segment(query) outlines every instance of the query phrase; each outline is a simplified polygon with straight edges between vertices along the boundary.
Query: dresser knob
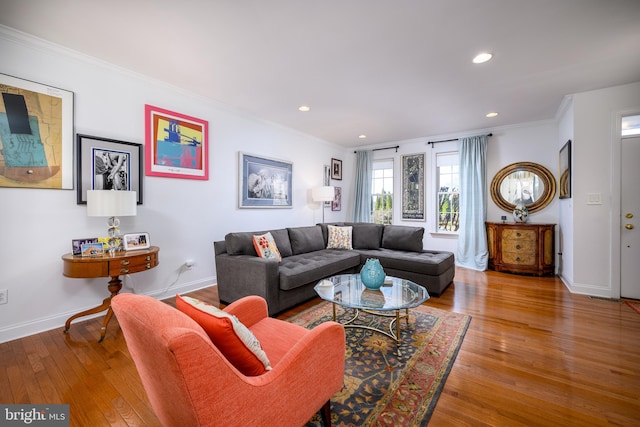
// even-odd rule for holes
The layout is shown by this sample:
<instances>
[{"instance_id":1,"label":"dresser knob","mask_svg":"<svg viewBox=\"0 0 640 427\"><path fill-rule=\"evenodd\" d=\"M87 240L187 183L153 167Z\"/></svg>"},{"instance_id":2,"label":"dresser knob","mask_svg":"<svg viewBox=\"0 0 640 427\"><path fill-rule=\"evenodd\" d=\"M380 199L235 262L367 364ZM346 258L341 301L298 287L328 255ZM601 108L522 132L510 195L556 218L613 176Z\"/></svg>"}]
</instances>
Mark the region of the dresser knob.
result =
<instances>
[{"instance_id":1,"label":"dresser knob","mask_svg":"<svg viewBox=\"0 0 640 427\"><path fill-rule=\"evenodd\" d=\"M124 268L120 270L120 273L123 274L128 274L129 272L129 270L125 268Z\"/></svg>"},{"instance_id":2,"label":"dresser knob","mask_svg":"<svg viewBox=\"0 0 640 427\"><path fill-rule=\"evenodd\" d=\"M151 258L148 254L146 257L147 262L148 261L152 260L151 259Z\"/></svg>"},{"instance_id":3,"label":"dresser knob","mask_svg":"<svg viewBox=\"0 0 640 427\"><path fill-rule=\"evenodd\" d=\"M521 233L519 232L516 233L517 237L521 237Z\"/></svg>"},{"instance_id":4,"label":"dresser knob","mask_svg":"<svg viewBox=\"0 0 640 427\"><path fill-rule=\"evenodd\" d=\"M122 260L121 263L121 265L126 266L130 264L130 261L128 260Z\"/></svg>"},{"instance_id":5,"label":"dresser knob","mask_svg":"<svg viewBox=\"0 0 640 427\"><path fill-rule=\"evenodd\" d=\"M517 256L516 261L520 261L522 260L518 257Z\"/></svg>"},{"instance_id":6,"label":"dresser knob","mask_svg":"<svg viewBox=\"0 0 640 427\"><path fill-rule=\"evenodd\" d=\"M519 245L516 245L516 249L521 249L521 245L517 244Z\"/></svg>"},{"instance_id":7,"label":"dresser knob","mask_svg":"<svg viewBox=\"0 0 640 427\"><path fill-rule=\"evenodd\" d=\"M151 264L149 263L147 263L146 266L147 269L150 269L151 268Z\"/></svg>"}]
</instances>

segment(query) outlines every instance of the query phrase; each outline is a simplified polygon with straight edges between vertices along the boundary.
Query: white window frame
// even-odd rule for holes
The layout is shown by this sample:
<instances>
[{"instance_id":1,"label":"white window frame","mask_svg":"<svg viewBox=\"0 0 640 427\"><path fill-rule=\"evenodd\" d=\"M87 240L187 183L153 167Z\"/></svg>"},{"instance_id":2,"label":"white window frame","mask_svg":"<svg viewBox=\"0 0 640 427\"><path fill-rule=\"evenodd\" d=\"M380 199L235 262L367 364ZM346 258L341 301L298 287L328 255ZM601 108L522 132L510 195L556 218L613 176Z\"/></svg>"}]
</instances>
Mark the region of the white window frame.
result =
<instances>
[{"instance_id":1,"label":"white window frame","mask_svg":"<svg viewBox=\"0 0 640 427\"><path fill-rule=\"evenodd\" d=\"M427 219L428 223L429 231L432 235L450 238L457 238L460 231L443 231L438 229L439 225L438 196L439 190L438 163L438 155L447 154L459 154L459 144L455 141L435 144L432 146L430 155L431 157L430 185L427 186L429 192L427 202L427 212L431 212Z\"/></svg>"},{"instance_id":2,"label":"white window frame","mask_svg":"<svg viewBox=\"0 0 640 427\"><path fill-rule=\"evenodd\" d=\"M374 159L372 163L372 185L371 214L371 218L372 224L374 221L374 204L375 186L373 180L374 180L375 170L387 169L391 170L392 175L391 178L392 181L390 189L384 188L385 191L391 191L392 209L390 210L391 216L391 221L387 224L392 224L393 222L395 206L395 199L394 195L395 193L394 189L396 184L395 175L396 177L395 171L394 158L384 158L382 159ZM386 177L382 179L390 179Z\"/></svg>"}]
</instances>

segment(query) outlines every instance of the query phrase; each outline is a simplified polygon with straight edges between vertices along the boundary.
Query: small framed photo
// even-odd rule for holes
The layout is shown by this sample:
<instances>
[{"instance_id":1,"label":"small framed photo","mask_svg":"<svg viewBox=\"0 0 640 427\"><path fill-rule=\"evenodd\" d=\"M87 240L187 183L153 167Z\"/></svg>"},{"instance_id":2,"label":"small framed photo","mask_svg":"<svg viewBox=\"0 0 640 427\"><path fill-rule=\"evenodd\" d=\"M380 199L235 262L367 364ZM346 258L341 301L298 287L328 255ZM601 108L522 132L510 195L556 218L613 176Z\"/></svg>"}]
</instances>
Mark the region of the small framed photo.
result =
<instances>
[{"instance_id":1,"label":"small framed photo","mask_svg":"<svg viewBox=\"0 0 640 427\"><path fill-rule=\"evenodd\" d=\"M146 249L150 247L150 242L148 233L132 233L130 234L125 234L123 238L124 242L124 246L125 250L131 250Z\"/></svg>"},{"instance_id":2,"label":"small framed photo","mask_svg":"<svg viewBox=\"0 0 640 427\"><path fill-rule=\"evenodd\" d=\"M142 144L135 143L77 134L77 161L78 165L77 182L77 204L86 204L87 190L113 190L136 191L137 204L142 204Z\"/></svg>"},{"instance_id":3,"label":"small framed photo","mask_svg":"<svg viewBox=\"0 0 640 427\"><path fill-rule=\"evenodd\" d=\"M331 203L331 210L334 211L340 211L341 209L341 205L342 191L341 187L335 186L334 189L335 193L334 194L334 199Z\"/></svg>"},{"instance_id":4,"label":"small framed photo","mask_svg":"<svg viewBox=\"0 0 640 427\"><path fill-rule=\"evenodd\" d=\"M341 160L333 158L331 160L331 178L335 180L342 180L342 160Z\"/></svg>"},{"instance_id":5,"label":"small framed photo","mask_svg":"<svg viewBox=\"0 0 640 427\"><path fill-rule=\"evenodd\" d=\"M98 242L94 243L83 243L81 246L81 253L82 257L99 257L103 256L104 252L103 248L103 244Z\"/></svg>"},{"instance_id":6,"label":"small framed photo","mask_svg":"<svg viewBox=\"0 0 640 427\"><path fill-rule=\"evenodd\" d=\"M72 242L72 254L75 255L81 255L82 253L82 245L84 244L93 243L97 243L99 242L98 238L93 238L73 239Z\"/></svg>"}]
</instances>

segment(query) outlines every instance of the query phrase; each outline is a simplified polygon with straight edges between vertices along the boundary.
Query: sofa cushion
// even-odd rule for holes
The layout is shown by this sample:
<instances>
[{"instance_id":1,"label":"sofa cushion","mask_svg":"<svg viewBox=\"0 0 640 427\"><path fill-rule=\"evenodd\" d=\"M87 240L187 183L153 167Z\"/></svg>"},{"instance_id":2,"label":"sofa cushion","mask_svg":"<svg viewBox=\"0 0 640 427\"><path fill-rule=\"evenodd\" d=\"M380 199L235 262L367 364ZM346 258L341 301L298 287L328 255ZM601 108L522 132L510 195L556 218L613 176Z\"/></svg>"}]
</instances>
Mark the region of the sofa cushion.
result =
<instances>
[{"instance_id":1,"label":"sofa cushion","mask_svg":"<svg viewBox=\"0 0 640 427\"><path fill-rule=\"evenodd\" d=\"M253 244L253 235L265 234L268 231L256 231L254 232L237 232L229 233L225 236L226 248L228 254L233 255L250 255L257 256L257 254ZM289 241L289 234L287 229L278 229L276 230L270 230L275 242L282 257L292 256L291 245Z\"/></svg>"},{"instance_id":2,"label":"sofa cushion","mask_svg":"<svg viewBox=\"0 0 640 427\"><path fill-rule=\"evenodd\" d=\"M271 259L275 259L280 262L282 258L271 232L266 233L261 235L254 235L253 238L254 249L259 257Z\"/></svg>"},{"instance_id":3,"label":"sofa cushion","mask_svg":"<svg viewBox=\"0 0 640 427\"><path fill-rule=\"evenodd\" d=\"M353 249L352 244L352 233L353 229L351 226L337 227L339 226L328 225L328 236L327 249Z\"/></svg>"},{"instance_id":4,"label":"sofa cushion","mask_svg":"<svg viewBox=\"0 0 640 427\"><path fill-rule=\"evenodd\" d=\"M453 253L445 251L438 251L424 250L419 253L412 251L404 251L385 249L376 250L362 250L358 251L361 255L361 264L368 258L377 258L385 270L390 269L410 272L423 275L436 276L443 274L454 266L455 262L455 258Z\"/></svg>"},{"instance_id":5,"label":"sofa cushion","mask_svg":"<svg viewBox=\"0 0 640 427\"><path fill-rule=\"evenodd\" d=\"M353 228L352 243L354 249L379 249L381 246L382 237L385 226L381 224L365 223L355 223L351 224Z\"/></svg>"},{"instance_id":6,"label":"sofa cushion","mask_svg":"<svg viewBox=\"0 0 640 427\"><path fill-rule=\"evenodd\" d=\"M423 249L423 242L424 228L420 227L416 227L392 225L386 225L382 237L382 248L406 251L421 252Z\"/></svg>"},{"instance_id":7,"label":"sofa cushion","mask_svg":"<svg viewBox=\"0 0 640 427\"><path fill-rule=\"evenodd\" d=\"M280 278L280 289L285 290L291 290L310 283L314 283L322 279L356 267L360 264L360 256L357 252L331 249L327 249L304 254L296 255L283 259L279 266Z\"/></svg>"},{"instance_id":8,"label":"sofa cushion","mask_svg":"<svg viewBox=\"0 0 640 427\"><path fill-rule=\"evenodd\" d=\"M237 369L245 375L250 376L260 375L271 369L270 362L266 354L262 349L259 342L252 332L234 316L200 300L186 296L176 295L176 307L197 322L205 331L213 343Z\"/></svg>"},{"instance_id":9,"label":"sofa cushion","mask_svg":"<svg viewBox=\"0 0 640 427\"><path fill-rule=\"evenodd\" d=\"M318 224L314 226L290 228L288 229L292 252L293 255L301 254L324 249L325 245L321 228Z\"/></svg>"}]
</instances>

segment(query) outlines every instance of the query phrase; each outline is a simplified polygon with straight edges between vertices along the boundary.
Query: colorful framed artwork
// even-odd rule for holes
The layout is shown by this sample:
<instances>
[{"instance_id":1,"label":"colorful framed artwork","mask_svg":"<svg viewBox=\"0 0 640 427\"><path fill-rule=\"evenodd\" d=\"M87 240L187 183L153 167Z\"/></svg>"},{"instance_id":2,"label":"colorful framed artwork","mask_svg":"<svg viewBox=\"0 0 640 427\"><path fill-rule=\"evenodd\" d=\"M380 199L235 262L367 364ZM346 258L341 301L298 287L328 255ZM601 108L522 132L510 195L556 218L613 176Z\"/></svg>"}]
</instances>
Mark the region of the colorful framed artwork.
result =
<instances>
[{"instance_id":1,"label":"colorful framed artwork","mask_svg":"<svg viewBox=\"0 0 640 427\"><path fill-rule=\"evenodd\" d=\"M73 189L73 125L74 115L73 92L5 75L0 73L0 92L2 96L0 102L0 187L38 188L55 189Z\"/></svg>"},{"instance_id":2,"label":"colorful framed artwork","mask_svg":"<svg viewBox=\"0 0 640 427\"><path fill-rule=\"evenodd\" d=\"M81 255L82 253L82 246L83 244L94 243L98 243L98 238L93 237L95 238L73 239L72 242L72 254L75 255Z\"/></svg>"},{"instance_id":3,"label":"colorful framed artwork","mask_svg":"<svg viewBox=\"0 0 640 427\"><path fill-rule=\"evenodd\" d=\"M126 251L131 250L146 249L150 247L150 241L148 233L132 233L123 235L124 247Z\"/></svg>"},{"instance_id":4,"label":"colorful framed artwork","mask_svg":"<svg viewBox=\"0 0 640 427\"><path fill-rule=\"evenodd\" d=\"M136 191L137 203L142 205L143 197L142 174L142 144L115 140L86 135L77 134L77 161L78 165L77 180L77 204L86 204L86 196L87 190L113 190Z\"/></svg>"},{"instance_id":5,"label":"colorful framed artwork","mask_svg":"<svg viewBox=\"0 0 640 427\"><path fill-rule=\"evenodd\" d=\"M208 122L206 121L149 105L145 105L145 139L146 165L145 172L147 176L152 176L204 180L208 180Z\"/></svg>"},{"instance_id":6,"label":"colorful framed artwork","mask_svg":"<svg viewBox=\"0 0 640 427\"><path fill-rule=\"evenodd\" d=\"M402 155L402 220L425 221L425 188L424 184L425 164L425 153Z\"/></svg>"},{"instance_id":7,"label":"colorful framed artwork","mask_svg":"<svg viewBox=\"0 0 640 427\"><path fill-rule=\"evenodd\" d=\"M342 180L342 161L338 159L332 158L331 161L331 178L335 180Z\"/></svg>"},{"instance_id":8,"label":"colorful framed artwork","mask_svg":"<svg viewBox=\"0 0 640 427\"><path fill-rule=\"evenodd\" d=\"M342 197L341 187L334 186L334 190L335 192L334 199L331 203L331 210L334 211L340 211L341 209L341 195Z\"/></svg>"},{"instance_id":9,"label":"colorful framed artwork","mask_svg":"<svg viewBox=\"0 0 640 427\"><path fill-rule=\"evenodd\" d=\"M240 152L239 157L239 208L292 208L292 162L262 157Z\"/></svg>"},{"instance_id":10,"label":"colorful framed artwork","mask_svg":"<svg viewBox=\"0 0 640 427\"><path fill-rule=\"evenodd\" d=\"M559 153L559 198L562 199L571 198L571 140L568 140L562 148Z\"/></svg>"},{"instance_id":11,"label":"colorful framed artwork","mask_svg":"<svg viewBox=\"0 0 640 427\"><path fill-rule=\"evenodd\" d=\"M104 252L103 245L102 243L83 243L81 246L81 257L99 257L103 256Z\"/></svg>"}]
</instances>

